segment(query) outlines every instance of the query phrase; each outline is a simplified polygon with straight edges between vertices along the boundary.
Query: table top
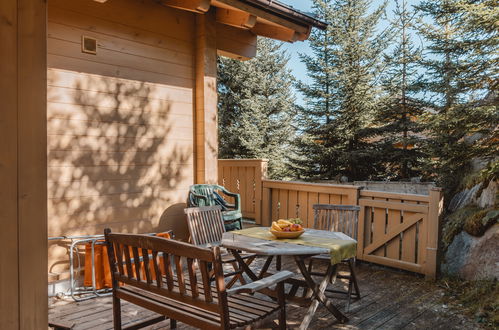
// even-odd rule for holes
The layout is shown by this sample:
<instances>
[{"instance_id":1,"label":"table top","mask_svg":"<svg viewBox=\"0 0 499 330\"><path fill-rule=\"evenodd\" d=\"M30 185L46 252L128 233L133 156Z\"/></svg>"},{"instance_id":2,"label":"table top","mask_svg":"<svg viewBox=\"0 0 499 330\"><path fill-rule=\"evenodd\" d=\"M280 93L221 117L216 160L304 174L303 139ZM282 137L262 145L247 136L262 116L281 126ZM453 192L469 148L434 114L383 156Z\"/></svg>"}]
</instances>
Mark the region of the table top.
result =
<instances>
[{"instance_id":1,"label":"table top","mask_svg":"<svg viewBox=\"0 0 499 330\"><path fill-rule=\"evenodd\" d=\"M256 238L230 232L225 232L222 237L221 245L226 248L231 249L241 250L252 253L269 256L274 255L306 255L329 254L331 249L283 242L277 240L268 240ZM302 236L316 237L355 241L348 236L340 232L333 232L321 230L310 229L306 229Z\"/></svg>"}]
</instances>

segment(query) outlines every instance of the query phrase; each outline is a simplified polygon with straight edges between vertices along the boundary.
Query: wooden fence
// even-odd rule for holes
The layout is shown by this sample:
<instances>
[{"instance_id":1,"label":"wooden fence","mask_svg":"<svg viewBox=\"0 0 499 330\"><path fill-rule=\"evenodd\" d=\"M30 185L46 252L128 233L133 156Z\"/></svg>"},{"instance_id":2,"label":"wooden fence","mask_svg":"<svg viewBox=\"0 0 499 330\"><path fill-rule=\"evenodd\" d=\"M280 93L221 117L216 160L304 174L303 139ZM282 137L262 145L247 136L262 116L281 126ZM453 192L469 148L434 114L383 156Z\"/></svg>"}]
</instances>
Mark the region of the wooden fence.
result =
<instances>
[{"instance_id":1,"label":"wooden fence","mask_svg":"<svg viewBox=\"0 0 499 330\"><path fill-rule=\"evenodd\" d=\"M219 184L225 187L230 191L239 193L241 197L242 211L244 217L254 219L257 224L261 224L262 190L262 180L267 177L267 168L268 160L264 159L220 159L218 162L218 180Z\"/></svg>"},{"instance_id":2,"label":"wooden fence","mask_svg":"<svg viewBox=\"0 0 499 330\"><path fill-rule=\"evenodd\" d=\"M359 219L357 257L358 259L424 274L429 278L435 278L437 267L437 253L439 233L439 223L443 200L441 190L437 188L432 188L428 195L417 195L360 190L358 204L361 208Z\"/></svg>"},{"instance_id":3,"label":"wooden fence","mask_svg":"<svg viewBox=\"0 0 499 330\"><path fill-rule=\"evenodd\" d=\"M230 190L241 194L243 209L243 216L255 219L256 223L268 227L271 222L280 218L300 217L307 228L313 226L313 216L312 205L318 203L353 205L360 205L357 255L357 259L424 274L429 278L435 278L437 267L437 256L440 218L443 202L441 188L431 188L428 195L417 195L363 190L359 186L325 184L268 180L266 176L267 160L219 160L219 182Z\"/></svg>"},{"instance_id":4,"label":"wooden fence","mask_svg":"<svg viewBox=\"0 0 499 330\"><path fill-rule=\"evenodd\" d=\"M263 191L262 196L263 200L261 225L270 226L272 221L283 218L292 218L299 217L307 228L313 226L313 214L312 205L317 203L354 205L356 204L359 187L352 186L310 183L277 181L271 180L263 180Z\"/></svg>"}]
</instances>

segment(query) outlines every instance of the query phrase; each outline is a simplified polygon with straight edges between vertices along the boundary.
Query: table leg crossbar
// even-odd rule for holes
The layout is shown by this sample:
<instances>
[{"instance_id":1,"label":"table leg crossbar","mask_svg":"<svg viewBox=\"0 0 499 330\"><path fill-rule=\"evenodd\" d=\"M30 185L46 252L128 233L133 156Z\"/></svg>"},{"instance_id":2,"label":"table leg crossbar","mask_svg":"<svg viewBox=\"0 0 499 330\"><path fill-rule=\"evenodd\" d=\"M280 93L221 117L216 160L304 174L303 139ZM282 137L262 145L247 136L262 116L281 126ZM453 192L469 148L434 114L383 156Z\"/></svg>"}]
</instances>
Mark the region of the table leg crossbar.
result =
<instances>
[{"instance_id":1,"label":"table leg crossbar","mask_svg":"<svg viewBox=\"0 0 499 330\"><path fill-rule=\"evenodd\" d=\"M319 283L314 280L309 269L305 264L305 260L309 256L294 256L294 259L305 281L291 278L286 282L292 286L285 298L293 299L298 291L299 287L303 287L303 297L297 300L304 300L304 298L312 301L306 314L300 326L300 329L307 329L316 311L317 307L321 304L333 314L337 320L343 323L348 321L348 318L334 306L330 298L325 295L326 290L329 283L334 283L337 275L337 265L328 265L326 272ZM255 281L269 275L268 270L273 260L273 256L268 256L260 272L257 276L244 261L236 250L230 250L242 269L252 281ZM276 267L279 271L280 265L280 256L277 257ZM268 294L272 294L272 292L265 292Z\"/></svg>"}]
</instances>

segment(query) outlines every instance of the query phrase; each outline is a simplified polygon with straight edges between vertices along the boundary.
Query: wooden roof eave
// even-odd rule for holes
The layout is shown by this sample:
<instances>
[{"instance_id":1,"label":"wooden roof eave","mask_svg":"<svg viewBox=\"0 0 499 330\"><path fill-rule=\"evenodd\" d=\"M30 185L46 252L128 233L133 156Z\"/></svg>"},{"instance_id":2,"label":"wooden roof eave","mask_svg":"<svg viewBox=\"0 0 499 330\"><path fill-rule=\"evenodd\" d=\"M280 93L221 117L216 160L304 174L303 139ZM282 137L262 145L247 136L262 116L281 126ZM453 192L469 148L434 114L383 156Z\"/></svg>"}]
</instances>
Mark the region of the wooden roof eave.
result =
<instances>
[{"instance_id":1,"label":"wooden roof eave","mask_svg":"<svg viewBox=\"0 0 499 330\"><path fill-rule=\"evenodd\" d=\"M217 47L220 54L242 60L250 59L256 55L256 35L288 42L302 41L308 38L313 27L324 29L327 25L323 22L276 1L262 0L159 0L164 5L201 14L206 13L211 10L215 15L217 23Z\"/></svg>"}]
</instances>

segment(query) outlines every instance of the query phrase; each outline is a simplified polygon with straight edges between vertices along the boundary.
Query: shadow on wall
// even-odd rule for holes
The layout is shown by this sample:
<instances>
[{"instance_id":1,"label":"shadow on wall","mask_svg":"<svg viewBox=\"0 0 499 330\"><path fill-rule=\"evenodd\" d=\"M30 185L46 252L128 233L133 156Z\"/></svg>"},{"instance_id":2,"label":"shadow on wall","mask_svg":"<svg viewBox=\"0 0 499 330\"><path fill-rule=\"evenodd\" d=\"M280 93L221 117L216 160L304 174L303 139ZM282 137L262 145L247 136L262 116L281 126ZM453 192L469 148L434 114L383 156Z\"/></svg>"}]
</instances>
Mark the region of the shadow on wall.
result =
<instances>
[{"instance_id":1,"label":"shadow on wall","mask_svg":"<svg viewBox=\"0 0 499 330\"><path fill-rule=\"evenodd\" d=\"M48 182L49 236L101 234L106 226L117 232L145 233L173 229L182 231L177 222L182 220L184 204L178 203L186 199L187 189L192 180L192 142L177 137L179 129L174 129L178 118L170 118L172 102L164 99L169 92L151 84L135 81L52 70L49 74L48 148ZM52 246L53 250L49 252L49 258L54 261L63 258L68 251ZM191 133L193 128L185 128Z\"/></svg>"}]
</instances>

